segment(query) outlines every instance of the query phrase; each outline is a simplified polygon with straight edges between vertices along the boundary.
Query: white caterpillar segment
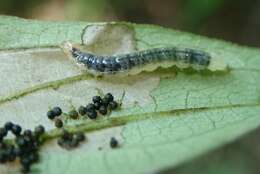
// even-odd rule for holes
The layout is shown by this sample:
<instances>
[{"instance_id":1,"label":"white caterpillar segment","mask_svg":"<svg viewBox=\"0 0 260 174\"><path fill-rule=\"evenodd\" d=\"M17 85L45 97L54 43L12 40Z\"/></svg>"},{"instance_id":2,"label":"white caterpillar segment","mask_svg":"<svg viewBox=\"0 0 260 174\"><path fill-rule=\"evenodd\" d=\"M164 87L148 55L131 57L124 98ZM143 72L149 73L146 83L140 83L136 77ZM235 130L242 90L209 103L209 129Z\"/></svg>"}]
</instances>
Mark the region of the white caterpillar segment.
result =
<instances>
[{"instance_id":1,"label":"white caterpillar segment","mask_svg":"<svg viewBox=\"0 0 260 174\"><path fill-rule=\"evenodd\" d=\"M225 71L227 68L227 66L222 59L212 58L211 55L203 51L185 48L183 49L175 47L165 48L156 48L147 50L139 51L127 54L116 55L110 56L101 56L90 53L80 51L80 50L72 46L71 42L63 42L62 47L63 51L77 63L80 67L84 69L88 72L95 75L106 74L110 75L119 74L135 75L143 71L153 71L159 67L166 68L170 67L175 66L181 69L190 67L196 70L202 70L207 69L211 71Z\"/></svg>"}]
</instances>

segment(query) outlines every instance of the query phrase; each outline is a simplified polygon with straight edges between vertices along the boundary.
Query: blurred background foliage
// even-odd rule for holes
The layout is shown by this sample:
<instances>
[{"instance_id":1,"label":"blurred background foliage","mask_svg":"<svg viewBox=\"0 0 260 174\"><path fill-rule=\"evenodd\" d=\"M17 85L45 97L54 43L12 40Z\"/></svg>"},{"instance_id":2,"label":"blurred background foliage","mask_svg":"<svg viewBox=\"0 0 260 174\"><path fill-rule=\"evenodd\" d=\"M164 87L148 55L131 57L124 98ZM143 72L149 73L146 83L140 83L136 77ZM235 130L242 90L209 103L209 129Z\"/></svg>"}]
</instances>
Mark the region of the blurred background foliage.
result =
<instances>
[{"instance_id":1,"label":"blurred background foliage","mask_svg":"<svg viewBox=\"0 0 260 174\"><path fill-rule=\"evenodd\" d=\"M16 16L33 19L54 20L80 20L93 22L102 21L128 21L138 23L150 23L164 26L212 37L223 39L242 44L252 46L260 46L260 41L257 37L260 33L260 0L254 0L247 1L243 0L161 0L0 0L0 14Z\"/></svg>"}]
</instances>

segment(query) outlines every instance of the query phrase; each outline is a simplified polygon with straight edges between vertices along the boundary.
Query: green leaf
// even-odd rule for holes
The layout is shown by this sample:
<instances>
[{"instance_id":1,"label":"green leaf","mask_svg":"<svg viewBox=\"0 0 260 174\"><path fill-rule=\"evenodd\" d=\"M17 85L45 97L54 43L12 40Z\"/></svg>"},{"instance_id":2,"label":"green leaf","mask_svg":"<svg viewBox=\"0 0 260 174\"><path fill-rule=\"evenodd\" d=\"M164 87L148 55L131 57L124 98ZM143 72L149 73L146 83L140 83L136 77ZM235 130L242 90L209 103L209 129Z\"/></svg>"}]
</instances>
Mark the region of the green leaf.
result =
<instances>
[{"instance_id":1,"label":"green leaf","mask_svg":"<svg viewBox=\"0 0 260 174\"><path fill-rule=\"evenodd\" d=\"M185 163L173 169L168 169L165 171L160 172L163 174L171 173L182 174L192 173L195 174L228 174L232 173L241 174L253 174L260 170L258 166L259 150L257 144L259 144L259 137L260 129L258 128L257 130L252 132L233 142L204 155L202 155L195 159L190 162Z\"/></svg>"},{"instance_id":2,"label":"green leaf","mask_svg":"<svg viewBox=\"0 0 260 174\"><path fill-rule=\"evenodd\" d=\"M0 57L1 61L0 72L1 76L0 99L0 124L10 120L20 124L26 128L32 128L39 124L43 124L49 132L46 138L51 139L41 150L41 161L32 167L32 173L47 173L51 174L62 173L143 173L159 171L168 167L173 167L232 141L244 134L260 126L259 103L260 85L260 55L260 50L239 46L233 44L160 27L149 25L140 25L128 23L113 23L53 22L26 20L12 17L1 16L0 21ZM85 48L98 53L106 53L110 54L150 48L154 47L177 46L200 49L220 57L230 66L231 71L223 74L207 73L192 73L184 71L176 73L176 69L160 70L131 77L106 79L96 79L89 75L82 73L75 64L66 57L58 47L64 40L69 40L76 44L84 42ZM118 100L124 95L121 109L111 113L110 117L101 117L95 121L86 119L74 120L68 120L65 125L70 131L84 130L89 140L76 150L66 151L58 146L55 137L61 133L54 129L53 123L46 118L47 109L54 106L61 106L66 113L72 108L87 104L94 94L112 92ZM18 171L20 165L0 165L1 173L10 173ZM109 144L110 137L116 137L119 141L120 147L116 149L110 149Z\"/></svg>"}]
</instances>

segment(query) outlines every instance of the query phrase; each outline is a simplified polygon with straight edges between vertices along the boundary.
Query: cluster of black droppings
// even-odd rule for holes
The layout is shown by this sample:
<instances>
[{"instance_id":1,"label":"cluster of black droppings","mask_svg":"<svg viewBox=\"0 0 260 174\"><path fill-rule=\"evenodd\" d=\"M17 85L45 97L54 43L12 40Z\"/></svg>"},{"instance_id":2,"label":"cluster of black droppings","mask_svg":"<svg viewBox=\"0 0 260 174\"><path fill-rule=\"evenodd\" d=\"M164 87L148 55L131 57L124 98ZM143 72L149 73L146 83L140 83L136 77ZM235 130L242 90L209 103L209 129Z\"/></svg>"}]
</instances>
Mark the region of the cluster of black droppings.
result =
<instances>
[{"instance_id":1,"label":"cluster of black droppings","mask_svg":"<svg viewBox=\"0 0 260 174\"><path fill-rule=\"evenodd\" d=\"M62 128L63 126L63 121L58 117L60 117L62 113L62 109L60 107L56 106L57 107L54 107L50 110L47 112L47 116L50 120L54 120L54 125L58 128Z\"/></svg>"},{"instance_id":2,"label":"cluster of black droppings","mask_svg":"<svg viewBox=\"0 0 260 174\"><path fill-rule=\"evenodd\" d=\"M47 112L47 117L52 120L53 119L56 117L60 116L62 113L62 111L60 107L55 107L53 108Z\"/></svg>"},{"instance_id":3,"label":"cluster of black droppings","mask_svg":"<svg viewBox=\"0 0 260 174\"><path fill-rule=\"evenodd\" d=\"M3 127L0 127L0 163L4 164L9 162L18 161L22 166L22 172L26 173L30 172L31 165L39 161L39 149L42 144L43 140L42 136L45 132L45 128L41 125L37 126L34 130L27 129L23 131L21 126L17 124L10 122L6 122ZM67 115L72 119L78 119L80 115L82 116L86 116L91 119L96 119L99 114L104 115L108 114L112 110L116 109L118 107L118 103L114 99L113 94L107 93L104 97L96 96L92 97L92 103L90 103L86 106L79 106L78 110L72 109ZM54 120L54 123L57 128L62 128L62 134L60 138L58 138L58 143L62 148L70 149L78 147L86 138L83 132L71 133L64 129L62 119L60 116L62 115L62 109L59 107L55 107L47 112L47 116L50 120ZM112 136L110 143L111 148L118 147L118 141ZM5 139L9 132L15 136L14 141Z\"/></svg>"},{"instance_id":4,"label":"cluster of black droppings","mask_svg":"<svg viewBox=\"0 0 260 174\"><path fill-rule=\"evenodd\" d=\"M41 144L41 135L43 135L45 131L44 127L41 125L35 127L34 131L27 129L22 132L22 128L18 125L11 122L7 122L4 126L0 128L0 163L14 162L17 158L22 166L22 172L25 173L29 172L32 164L38 162L39 158L39 148ZM15 137L14 141L9 141L5 140L6 136L7 136L8 132L12 132Z\"/></svg>"},{"instance_id":5,"label":"cluster of black droppings","mask_svg":"<svg viewBox=\"0 0 260 174\"><path fill-rule=\"evenodd\" d=\"M92 98L92 102L94 103L90 103L85 107L81 106L79 109L79 112L83 113L80 115L86 115L91 119L96 119L98 115L98 113L102 115L107 115L111 110L115 110L118 106L118 104L114 99L113 95L111 93L107 93L102 99L100 96L95 96Z\"/></svg>"},{"instance_id":6,"label":"cluster of black droppings","mask_svg":"<svg viewBox=\"0 0 260 174\"><path fill-rule=\"evenodd\" d=\"M87 117L90 119L95 119L100 115L106 115L113 110L117 109L119 105L114 99L114 96L110 93L108 93L103 96L105 97L97 96L93 96L92 98L92 102L88 104L85 106L80 106L77 110L73 109L69 111L66 115L71 119L77 119L81 117L79 116ZM71 149L77 147L78 147L79 143L85 139L84 133L80 132L73 134L64 129L62 118L58 117L62 114L62 110L58 107L54 107L54 108L48 111L47 115L49 119L54 120L54 124L58 129L62 128L62 135L57 141L58 145L66 149ZM116 139L112 137L110 144L111 147L113 148L117 147L118 143Z\"/></svg>"},{"instance_id":7,"label":"cluster of black droppings","mask_svg":"<svg viewBox=\"0 0 260 174\"><path fill-rule=\"evenodd\" d=\"M116 138L114 137L113 136L110 140L110 147L113 148L119 147L118 146L118 142Z\"/></svg>"},{"instance_id":8,"label":"cluster of black droppings","mask_svg":"<svg viewBox=\"0 0 260 174\"><path fill-rule=\"evenodd\" d=\"M0 145L0 163L5 163L14 161L16 158L15 148L14 145L10 145L3 142L1 142Z\"/></svg>"},{"instance_id":9,"label":"cluster of black droppings","mask_svg":"<svg viewBox=\"0 0 260 174\"><path fill-rule=\"evenodd\" d=\"M4 138L7 136L8 132L10 132L14 134L15 136L19 136L21 133L22 129L20 125L14 124L12 122L9 122L5 123L3 127L0 127L0 142L3 142Z\"/></svg>"},{"instance_id":10,"label":"cluster of black droppings","mask_svg":"<svg viewBox=\"0 0 260 174\"><path fill-rule=\"evenodd\" d=\"M72 134L74 133L69 133L68 131L64 129L62 133L62 135L58 140L57 142L59 146L63 147L61 148L70 149L75 148L79 146L79 144L85 140L85 136L83 132L79 132Z\"/></svg>"}]
</instances>

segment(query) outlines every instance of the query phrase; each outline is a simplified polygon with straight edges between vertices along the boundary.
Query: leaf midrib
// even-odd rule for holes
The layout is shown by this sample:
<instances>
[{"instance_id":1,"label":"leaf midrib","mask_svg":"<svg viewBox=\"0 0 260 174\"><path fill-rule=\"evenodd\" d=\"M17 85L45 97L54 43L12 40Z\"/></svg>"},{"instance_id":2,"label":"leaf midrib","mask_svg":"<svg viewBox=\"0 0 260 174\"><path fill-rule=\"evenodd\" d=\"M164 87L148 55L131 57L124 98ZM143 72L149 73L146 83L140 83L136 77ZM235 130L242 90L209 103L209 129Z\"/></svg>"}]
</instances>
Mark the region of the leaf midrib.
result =
<instances>
[{"instance_id":1,"label":"leaf midrib","mask_svg":"<svg viewBox=\"0 0 260 174\"><path fill-rule=\"evenodd\" d=\"M168 111L149 112L147 113L128 115L124 115L112 118L105 119L93 121L91 124L88 122L70 126L65 126L66 130L67 130L74 133L79 131L90 132L98 130L103 129L120 126L122 126L129 123L134 122L145 120L149 118L158 119L164 117L169 117L178 116L181 114L186 114L188 113L193 114L197 112L204 112L222 109L242 108L247 107L260 107L260 103L252 103L250 104L239 104L229 105L210 107L191 108L183 109L179 109ZM58 137L62 135L62 131L59 129L54 129L47 133L44 137L44 139L49 140ZM240 119L239 122L241 121Z\"/></svg>"}]
</instances>

